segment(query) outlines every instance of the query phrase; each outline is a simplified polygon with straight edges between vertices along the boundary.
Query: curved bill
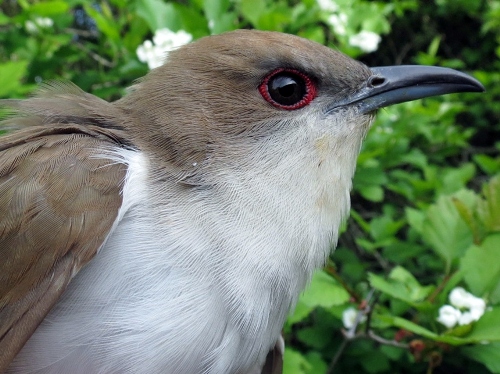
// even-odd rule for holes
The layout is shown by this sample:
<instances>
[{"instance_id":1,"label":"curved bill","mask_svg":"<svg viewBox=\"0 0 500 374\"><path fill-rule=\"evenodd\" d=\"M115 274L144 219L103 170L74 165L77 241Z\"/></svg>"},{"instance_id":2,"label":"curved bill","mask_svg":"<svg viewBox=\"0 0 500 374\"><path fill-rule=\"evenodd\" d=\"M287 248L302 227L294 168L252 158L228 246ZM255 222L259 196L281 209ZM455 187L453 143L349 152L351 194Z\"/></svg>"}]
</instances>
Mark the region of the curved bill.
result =
<instances>
[{"instance_id":1,"label":"curved bill","mask_svg":"<svg viewBox=\"0 0 500 374\"><path fill-rule=\"evenodd\" d=\"M448 68L428 66L408 65L403 65L399 66L377 67L370 69L374 73L367 81L365 87L350 97L340 105L353 104L358 104L361 113L365 114L390 105L432 96L462 92L483 92L484 88L481 83L467 74ZM328 108L331 110L335 108Z\"/></svg>"}]
</instances>

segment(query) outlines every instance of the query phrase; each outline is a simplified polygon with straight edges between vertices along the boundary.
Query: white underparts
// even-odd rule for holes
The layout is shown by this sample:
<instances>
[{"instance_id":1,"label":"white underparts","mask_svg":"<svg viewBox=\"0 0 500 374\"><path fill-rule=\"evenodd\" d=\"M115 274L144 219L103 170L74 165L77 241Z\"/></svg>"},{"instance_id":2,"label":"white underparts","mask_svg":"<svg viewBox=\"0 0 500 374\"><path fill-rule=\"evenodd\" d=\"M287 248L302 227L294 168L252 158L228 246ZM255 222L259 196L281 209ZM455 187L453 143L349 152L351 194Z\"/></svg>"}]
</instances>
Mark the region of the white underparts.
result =
<instances>
[{"instance_id":1,"label":"white underparts","mask_svg":"<svg viewBox=\"0 0 500 374\"><path fill-rule=\"evenodd\" d=\"M341 130L336 129L337 124L310 115L285 137L281 134L257 141L226 159L226 152L214 154L208 165L198 165L205 187L185 187L173 180L152 175L147 155L133 151L118 151L113 161L128 164L128 172L123 191L123 205L112 233L96 257L75 277L62 299L51 312L18 356L12 372L27 373L205 373L217 374L250 373L262 364L268 351L276 343L286 317L315 270L323 264L337 235L338 228L349 209L349 191L356 158L365 129L359 129L359 117L347 122Z\"/></svg>"}]
</instances>

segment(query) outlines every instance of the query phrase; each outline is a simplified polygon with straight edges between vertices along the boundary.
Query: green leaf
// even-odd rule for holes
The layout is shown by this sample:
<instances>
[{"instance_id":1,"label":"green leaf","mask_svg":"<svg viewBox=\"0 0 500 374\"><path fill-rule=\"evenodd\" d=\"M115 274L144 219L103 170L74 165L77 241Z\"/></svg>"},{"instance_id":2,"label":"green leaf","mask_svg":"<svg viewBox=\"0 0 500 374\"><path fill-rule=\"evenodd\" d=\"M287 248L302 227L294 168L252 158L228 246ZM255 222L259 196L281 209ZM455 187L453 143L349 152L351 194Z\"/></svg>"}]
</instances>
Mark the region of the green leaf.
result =
<instances>
[{"instance_id":1,"label":"green leaf","mask_svg":"<svg viewBox=\"0 0 500 374\"><path fill-rule=\"evenodd\" d=\"M412 274L402 267L398 266L391 271L387 280L382 277L372 273L369 273L368 278L371 286L378 290L395 298L403 301L418 308L429 307L422 302L429 293L433 291L433 286L422 287Z\"/></svg>"},{"instance_id":2,"label":"green leaf","mask_svg":"<svg viewBox=\"0 0 500 374\"><path fill-rule=\"evenodd\" d=\"M445 335L452 336L461 337L465 336L470 333L472 329L472 325L471 324L467 324L465 325L458 325L449 330L446 331L442 334Z\"/></svg>"},{"instance_id":3,"label":"green leaf","mask_svg":"<svg viewBox=\"0 0 500 374\"><path fill-rule=\"evenodd\" d=\"M275 3L273 9L263 14L259 19L258 24L258 28L265 30L279 31L283 32L286 25L288 25L291 21L292 16L291 11L287 8L285 4Z\"/></svg>"},{"instance_id":4,"label":"green leaf","mask_svg":"<svg viewBox=\"0 0 500 374\"><path fill-rule=\"evenodd\" d=\"M151 30L155 31L162 28L168 28L173 31L179 31L181 27L181 23L174 4L170 3L166 3L160 0L136 0L136 8L137 14L147 22Z\"/></svg>"},{"instance_id":5,"label":"green leaf","mask_svg":"<svg viewBox=\"0 0 500 374\"><path fill-rule=\"evenodd\" d=\"M386 315L374 315L374 319L375 318L389 325L397 327L405 330L410 331L420 336L436 341L447 343L451 345L461 345L470 343L471 341L465 339L452 336L443 335L439 335L423 327L403 318L394 316Z\"/></svg>"},{"instance_id":6,"label":"green leaf","mask_svg":"<svg viewBox=\"0 0 500 374\"><path fill-rule=\"evenodd\" d=\"M299 31L298 35L321 44L325 44L325 33L322 27L318 26L314 27L310 27Z\"/></svg>"},{"instance_id":7,"label":"green leaf","mask_svg":"<svg viewBox=\"0 0 500 374\"><path fill-rule=\"evenodd\" d=\"M309 371L308 370L308 374L317 374L326 373L328 367L324 360L323 360L321 355L317 352L312 351L306 354L307 361L309 362L309 363L311 367Z\"/></svg>"},{"instance_id":8,"label":"green leaf","mask_svg":"<svg viewBox=\"0 0 500 374\"><path fill-rule=\"evenodd\" d=\"M367 185L365 186L358 186L357 189L362 196L367 200L374 202L378 202L382 201L384 197L384 193L383 189L379 186L377 185Z\"/></svg>"},{"instance_id":9,"label":"green leaf","mask_svg":"<svg viewBox=\"0 0 500 374\"><path fill-rule=\"evenodd\" d=\"M174 4L177 13L181 23L181 28L186 31L193 35L194 38L197 38L205 36L209 33L207 21L201 13L195 9L179 4Z\"/></svg>"},{"instance_id":10,"label":"green leaf","mask_svg":"<svg viewBox=\"0 0 500 374\"><path fill-rule=\"evenodd\" d=\"M287 320L287 326L290 326L305 319L314 309L318 307L329 308L347 303L350 297L349 293L333 278L323 271L317 271L314 275L310 285L301 296L293 313Z\"/></svg>"},{"instance_id":11,"label":"green leaf","mask_svg":"<svg viewBox=\"0 0 500 374\"><path fill-rule=\"evenodd\" d=\"M306 304L300 300L299 300L292 315L289 316L287 320L287 325L292 325L305 319L315 308L315 307Z\"/></svg>"},{"instance_id":12,"label":"green leaf","mask_svg":"<svg viewBox=\"0 0 500 374\"><path fill-rule=\"evenodd\" d=\"M370 201L378 202L383 200L384 194L383 188L381 186L386 184L388 180L381 166L377 163L371 164L369 159L365 163L360 165L356 171L353 182L355 189L366 199Z\"/></svg>"},{"instance_id":13,"label":"green leaf","mask_svg":"<svg viewBox=\"0 0 500 374\"><path fill-rule=\"evenodd\" d=\"M261 17L266 13L267 8L265 0L240 0L240 10L244 17L248 20L255 26L257 26Z\"/></svg>"},{"instance_id":14,"label":"green leaf","mask_svg":"<svg viewBox=\"0 0 500 374\"><path fill-rule=\"evenodd\" d=\"M124 46L135 56L137 46L143 42L149 32L149 27L144 19L140 17L135 17L132 22L128 25L128 29L126 33L122 37L122 41ZM122 67L119 68L122 70L127 70ZM144 75L144 73L140 75ZM127 62L130 63L131 61ZM140 65L144 66L143 64Z\"/></svg>"},{"instance_id":15,"label":"green leaf","mask_svg":"<svg viewBox=\"0 0 500 374\"><path fill-rule=\"evenodd\" d=\"M445 169L441 177L441 192L447 194L453 193L465 187L465 184L474 176L475 172L475 167L473 163L466 163L459 167Z\"/></svg>"},{"instance_id":16,"label":"green leaf","mask_svg":"<svg viewBox=\"0 0 500 374\"><path fill-rule=\"evenodd\" d=\"M485 313L479 320L472 325L472 330L469 335L462 336L454 336L449 333L445 334L439 335L425 328L403 318L387 315L374 315L375 318L386 323L412 332L423 337L436 341L447 343L451 345L461 345L474 343L495 342L500 342L500 308L494 308L494 309ZM459 329L457 333L461 335L465 333Z\"/></svg>"},{"instance_id":17,"label":"green leaf","mask_svg":"<svg viewBox=\"0 0 500 374\"><path fill-rule=\"evenodd\" d=\"M35 14L41 16L47 17L60 14L63 14L69 11L69 4L64 1L44 1L42 2L38 2L30 6L28 10L30 13Z\"/></svg>"},{"instance_id":18,"label":"green leaf","mask_svg":"<svg viewBox=\"0 0 500 374\"><path fill-rule=\"evenodd\" d=\"M421 150L417 149L412 149L411 151L406 154L405 153L402 157L402 161L410 164L414 165L423 169L428 165L428 161L427 157Z\"/></svg>"},{"instance_id":19,"label":"green leaf","mask_svg":"<svg viewBox=\"0 0 500 374\"><path fill-rule=\"evenodd\" d=\"M396 266L389 274L389 279L401 282L407 286L412 294L411 298L414 300L421 300L427 296L431 291L433 287L429 286L423 287L411 273L404 268L400 266Z\"/></svg>"},{"instance_id":20,"label":"green leaf","mask_svg":"<svg viewBox=\"0 0 500 374\"><path fill-rule=\"evenodd\" d=\"M323 360L320 354L316 352L312 351L304 355L288 347L285 349L283 369L283 374L319 374L326 373L327 369L327 364Z\"/></svg>"},{"instance_id":21,"label":"green leaf","mask_svg":"<svg viewBox=\"0 0 500 374\"><path fill-rule=\"evenodd\" d=\"M284 354L283 370L283 374L309 374L310 368L311 370L311 365L303 355L297 351L287 347Z\"/></svg>"},{"instance_id":22,"label":"green leaf","mask_svg":"<svg viewBox=\"0 0 500 374\"><path fill-rule=\"evenodd\" d=\"M399 348L401 347L397 347L386 345L381 345L379 348L380 352L384 354L386 356L391 360L396 361L394 360L399 360L405 353L405 349Z\"/></svg>"},{"instance_id":23,"label":"green leaf","mask_svg":"<svg viewBox=\"0 0 500 374\"><path fill-rule=\"evenodd\" d=\"M387 315L376 315L376 318L392 326L395 326L412 332L418 335L429 338L434 339L438 337L438 335L429 330L426 329L412 322L400 317Z\"/></svg>"},{"instance_id":24,"label":"green leaf","mask_svg":"<svg viewBox=\"0 0 500 374\"><path fill-rule=\"evenodd\" d=\"M212 34L217 34L228 31L233 30L238 28L237 15L236 13L232 12L228 12L226 13L221 15L215 22L211 30Z\"/></svg>"},{"instance_id":25,"label":"green leaf","mask_svg":"<svg viewBox=\"0 0 500 374\"><path fill-rule=\"evenodd\" d=\"M449 272L453 262L459 259L472 242L472 234L458 212L453 203L453 197L449 196L441 196L436 203L428 208L425 219L422 226L422 236L427 243L431 246L433 250L445 260L447 273ZM453 196L470 206L475 199L475 193L463 190Z\"/></svg>"},{"instance_id":26,"label":"green leaf","mask_svg":"<svg viewBox=\"0 0 500 374\"><path fill-rule=\"evenodd\" d=\"M408 207L406 207L405 210L406 217L410 226L417 231L417 232L422 233L423 227L423 223L425 219L425 216L423 212L419 210Z\"/></svg>"},{"instance_id":27,"label":"green leaf","mask_svg":"<svg viewBox=\"0 0 500 374\"><path fill-rule=\"evenodd\" d=\"M483 342L487 341L492 342L500 342L500 307L495 307L485 313L478 321L474 323L471 333L466 337L470 341L479 342Z\"/></svg>"},{"instance_id":28,"label":"green leaf","mask_svg":"<svg viewBox=\"0 0 500 374\"><path fill-rule=\"evenodd\" d=\"M497 287L500 282L500 261L496 260L500 258L500 234L489 235L480 245L474 245L469 248L460 262L460 268L463 274L465 281L473 294L478 295L483 295L491 291Z\"/></svg>"},{"instance_id":29,"label":"green leaf","mask_svg":"<svg viewBox=\"0 0 500 374\"><path fill-rule=\"evenodd\" d=\"M465 347L461 348L461 353L470 358L483 364L493 373L500 373L500 342L494 342L496 343L478 345Z\"/></svg>"},{"instance_id":30,"label":"green leaf","mask_svg":"<svg viewBox=\"0 0 500 374\"><path fill-rule=\"evenodd\" d=\"M490 156L482 154L478 154L473 156L473 159L483 171L489 174L499 173L500 169L500 158L494 158Z\"/></svg>"},{"instance_id":31,"label":"green leaf","mask_svg":"<svg viewBox=\"0 0 500 374\"><path fill-rule=\"evenodd\" d=\"M382 255L385 260L395 263L402 263L409 260L411 261L415 258L417 258L422 255L428 253L428 249L424 246L420 244L410 242L406 240L404 241L395 240L393 243L385 246L382 251Z\"/></svg>"},{"instance_id":32,"label":"green leaf","mask_svg":"<svg viewBox=\"0 0 500 374\"><path fill-rule=\"evenodd\" d=\"M499 175L492 178L483 188L483 193L485 200L480 200L478 207L478 212L479 216L487 230L494 232L500 232L500 175Z\"/></svg>"},{"instance_id":33,"label":"green leaf","mask_svg":"<svg viewBox=\"0 0 500 374\"><path fill-rule=\"evenodd\" d=\"M370 227L370 233L374 240L379 241L390 239L390 241L395 240L395 236L398 231L404 226L405 222L401 220L399 221L395 221L387 214L380 217L377 217L371 220L369 225Z\"/></svg>"},{"instance_id":34,"label":"green leaf","mask_svg":"<svg viewBox=\"0 0 500 374\"><path fill-rule=\"evenodd\" d=\"M474 243L479 243L483 236L484 230L480 220L475 217L473 209L465 204L460 200L455 198L453 201L454 204L461 217L466 224L473 235L473 239Z\"/></svg>"},{"instance_id":35,"label":"green leaf","mask_svg":"<svg viewBox=\"0 0 500 374\"><path fill-rule=\"evenodd\" d=\"M441 42L441 36L436 36L432 41L428 48L428 49L427 53L431 56L436 56Z\"/></svg>"},{"instance_id":36,"label":"green leaf","mask_svg":"<svg viewBox=\"0 0 500 374\"><path fill-rule=\"evenodd\" d=\"M229 8L230 3L229 0L203 0L203 8L207 19L214 21L219 19Z\"/></svg>"},{"instance_id":37,"label":"green leaf","mask_svg":"<svg viewBox=\"0 0 500 374\"><path fill-rule=\"evenodd\" d=\"M339 268L341 269L341 275L344 281L353 282L358 283L356 282L364 281L366 276L366 263L363 263L356 255L353 251L343 248L338 248L335 252L334 256L335 262L339 264Z\"/></svg>"},{"instance_id":38,"label":"green leaf","mask_svg":"<svg viewBox=\"0 0 500 374\"><path fill-rule=\"evenodd\" d=\"M12 62L7 62L0 64L0 97L5 97L10 95L14 93L17 89L21 87L21 83L20 81L27 71L28 61L14 61Z\"/></svg>"},{"instance_id":39,"label":"green leaf","mask_svg":"<svg viewBox=\"0 0 500 374\"><path fill-rule=\"evenodd\" d=\"M314 349L319 350L323 349L331 340L332 336L332 332L323 328L323 326L319 325L313 325L315 326L303 328L297 332L297 338L303 343Z\"/></svg>"},{"instance_id":40,"label":"green leaf","mask_svg":"<svg viewBox=\"0 0 500 374\"><path fill-rule=\"evenodd\" d=\"M336 305L340 305L346 303L350 297L347 291L333 278L323 271L317 271L314 275L310 285L302 295L300 299L303 303L311 307L315 307L320 306L326 308Z\"/></svg>"},{"instance_id":41,"label":"green leaf","mask_svg":"<svg viewBox=\"0 0 500 374\"><path fill-rule=\"evenodd\" d=\"M371 166L360 166L355 175L354 180L354 184L379 185L383 185L388 181L381 166L377 164Z\"/></svg>"},{"instance_id":42,"label":"green leaf","mask_svg":"<svg viewBox=\"0 0 500 374\"><path fill-rule=\"evenodd\" d=\"M364 355L360 363L362 365L366 372L371 373L380 373L384 372L386 373L390 371L390 365L389 360L385 356L380 354L379 352L371 351Z\"/></svg>"},{"instance_id":43,"label":"green leaf","mask_svg":"<svg viewBox=\"0 0 500 374\"><path fill-rule=\"evenodd\" d=\"M5 25L11 22L11 18L7 16L2 12L0 10L0 25Z\"/></svg>"}]
</instances>

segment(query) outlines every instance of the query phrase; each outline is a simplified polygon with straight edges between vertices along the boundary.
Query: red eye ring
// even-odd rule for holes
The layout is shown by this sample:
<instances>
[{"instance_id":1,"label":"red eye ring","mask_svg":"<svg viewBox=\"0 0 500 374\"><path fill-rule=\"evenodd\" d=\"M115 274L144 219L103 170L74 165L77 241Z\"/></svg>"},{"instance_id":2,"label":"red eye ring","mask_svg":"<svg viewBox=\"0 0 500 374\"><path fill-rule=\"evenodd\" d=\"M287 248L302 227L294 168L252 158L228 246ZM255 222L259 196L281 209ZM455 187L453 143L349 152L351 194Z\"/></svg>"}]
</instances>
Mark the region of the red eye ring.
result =
<instances>
[{"instance_id":1,"label":"red eye ring","mask_svg":"<svg viewBox=\"0 0 500 374\"><path fill-rule=\"evenodd\" d=\"M316 97L317 91L316 85L311 78L302 72L295 69L283 68L278 68L267 75L258 88L260 93L265 100L277 108L288 110L293 110L301 108L307 105Z\"/></svg>"}]
</instances>

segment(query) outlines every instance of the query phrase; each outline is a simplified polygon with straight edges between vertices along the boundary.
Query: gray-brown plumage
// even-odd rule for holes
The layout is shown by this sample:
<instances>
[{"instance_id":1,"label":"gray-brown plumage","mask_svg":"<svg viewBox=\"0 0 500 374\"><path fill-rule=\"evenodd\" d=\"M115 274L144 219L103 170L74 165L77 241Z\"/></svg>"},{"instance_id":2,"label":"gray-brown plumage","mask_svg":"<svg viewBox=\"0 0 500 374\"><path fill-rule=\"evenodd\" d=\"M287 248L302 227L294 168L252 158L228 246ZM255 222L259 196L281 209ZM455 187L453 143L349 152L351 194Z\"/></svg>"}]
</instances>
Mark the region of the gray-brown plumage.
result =
<instances>
[{"instance_id":1,"label":"gray-brown plumage","mask_svg":"<svg viewBox=\"0 0 500 374\"><path fill-rule=\"evenodd\" d=\"M0 372L4 371L62 293L71 279L95 254L106 238L115 220L122 201L120 193L126 170L124 165L111 163L95 156L98 149L104 150L113 145L120 145L119 134L91 122L86 125L85 116L72 119L61 114L58 119L47 120L53 114L49 111L49 115L12 119L14 125L29 122L31 126L0 139L0 238L0 353ZM57 100L64 107L65 96L71 96L70 103L84 94L77 91L58 95L62 97ZM32 104L41 104L47 112L43 98L31 99Z\"/></svg>"},{"instance_id":2,"label":"gray-brown plumage","mask_svg":"<svg viewBox=\"0 0 500 374\"><path fill-rule=\"evenodd\" d=\"M280 332L286 317L315 269L323 264L342 221L349 210L349 190L360 145L377 109L398 102L444 93L482 90L478 81L456 71L427 67L392 67L371 69L323 46L294 36L267 32L239 31L202 39L171 53L165 65L149 73L125 98L110 104L65 83L46 87L32 100L2 102L19 113L5 123L22 129L0 139L0 372L19 373L206 373L249 374L281 372L283 347Z\"/></svg>"}]
</instances>

